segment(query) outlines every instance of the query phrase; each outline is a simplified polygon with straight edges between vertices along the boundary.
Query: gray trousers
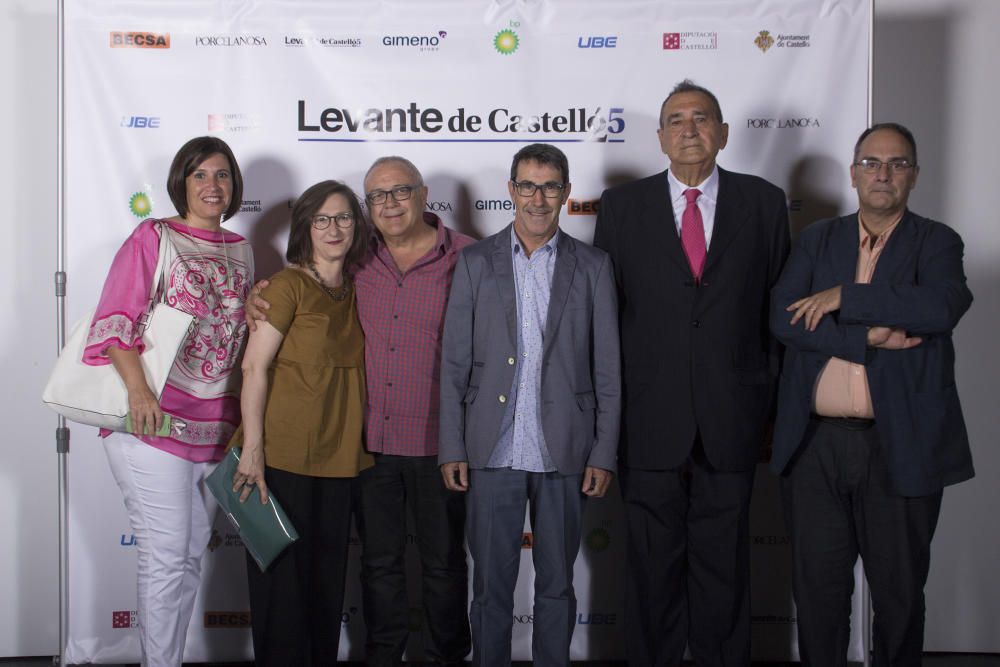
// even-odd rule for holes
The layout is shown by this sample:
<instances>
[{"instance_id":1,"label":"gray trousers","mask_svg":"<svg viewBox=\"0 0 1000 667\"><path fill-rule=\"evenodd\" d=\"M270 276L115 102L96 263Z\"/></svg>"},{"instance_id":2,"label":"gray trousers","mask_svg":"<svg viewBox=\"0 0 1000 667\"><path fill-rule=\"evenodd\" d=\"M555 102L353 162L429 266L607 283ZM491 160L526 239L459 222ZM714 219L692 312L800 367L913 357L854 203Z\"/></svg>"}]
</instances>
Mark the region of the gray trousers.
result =
<instances>
[{"instance_id":1,"label":"gray trousers","mask_svg":"<svg viewBox=\"0 0 1000 667\"><path fill-rule=\"evenodd\" d=\"M585 496L580 491L583 476L554 473L533 473L509 469L470 469L466 535L473 561L473 596L470 613L473 647L473 665L480 667L510 665L515 588L521 555L525 511L528 507L533 536L532 555L535 572L532 651L534 664L544 667L570 665L569 646L576 619L576 600L572 583L574 562L579 550Z\"/></svg>"}]
</instances>

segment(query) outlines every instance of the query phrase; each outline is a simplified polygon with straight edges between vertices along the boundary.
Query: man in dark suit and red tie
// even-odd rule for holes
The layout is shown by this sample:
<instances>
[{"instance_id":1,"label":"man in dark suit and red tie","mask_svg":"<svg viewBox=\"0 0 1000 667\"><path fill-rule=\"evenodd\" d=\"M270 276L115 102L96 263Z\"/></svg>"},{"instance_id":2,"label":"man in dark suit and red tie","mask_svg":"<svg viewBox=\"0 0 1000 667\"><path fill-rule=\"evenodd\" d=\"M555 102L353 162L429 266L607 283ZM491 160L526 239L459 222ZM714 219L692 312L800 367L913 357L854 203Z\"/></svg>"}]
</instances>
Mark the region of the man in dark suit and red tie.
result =
<instances>
[{"instance_id":1,"label":"man in dark suit and red tie","mask_svg":"<svg viewBox=\"0 0 1000 667\"><path fill-rule=\"evenodd\" d=\"M973 301L963 271L963 240L946 225L916 215L906 207L919 172L914 136L902 125L884 122L865 131L856 142L850 174L859 199L858 213L814 223L802 233L772 294L771 328L786 347L775 430L772 469L780 475L787 528L792 539L794 595L797 609L799 648L803 663L818 667L846 665L854 563L861 554L874 607L873 664L920 667L923 647L924 589L930 563L930 547L945 487L974 476L969 443L955 384L952 332Z\"/></svg>"},{"instance_id":2,"label":"man in dark suit and red tie","mask_svg":"<svg viewBox=\"0 0 1000 667\"><path fill-rule=\"evenodd\" d=\"M749 505L754 473L773 409L780 350L768 330L769 296L790 248L786 200L782 190L760 178L726 171L716 166L716 156L726 145L728 133L717 98L709 91L686 80L676 86L660 107L659 145L670 160L669 170L603 192L594 243L613 259L619 296L624 397L619 462L629 539L626 599L627 656L631 665L680 665L686 644L698 665L750 665L749 575Z\"/></svg>"}]
</instances>

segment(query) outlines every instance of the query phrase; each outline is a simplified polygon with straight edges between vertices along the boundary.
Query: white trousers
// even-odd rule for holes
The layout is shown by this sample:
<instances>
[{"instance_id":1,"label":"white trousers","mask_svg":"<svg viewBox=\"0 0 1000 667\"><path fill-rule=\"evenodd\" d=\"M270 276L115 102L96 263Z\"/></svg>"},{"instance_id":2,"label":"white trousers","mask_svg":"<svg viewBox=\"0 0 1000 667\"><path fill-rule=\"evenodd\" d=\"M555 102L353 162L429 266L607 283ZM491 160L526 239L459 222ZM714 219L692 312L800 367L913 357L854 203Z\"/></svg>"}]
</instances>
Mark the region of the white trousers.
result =
<instances>
[{"instance_id":1,"label":"white trousers","mask_svg":"<svg viewBox=\"0 0 1000 667\"><path fill-rule=\"evenodd\" d=\"M182 662L187 631L200 581L201 560L211 535L212 522L217 504L202 480L216 465L211 463L193 463L150 446L127 434L115 433L104 439L104 447L113 474L123 494L132 531L135 535L137 552L137 619L144 667L179 667Z\"/></svg>"}]
</instances>

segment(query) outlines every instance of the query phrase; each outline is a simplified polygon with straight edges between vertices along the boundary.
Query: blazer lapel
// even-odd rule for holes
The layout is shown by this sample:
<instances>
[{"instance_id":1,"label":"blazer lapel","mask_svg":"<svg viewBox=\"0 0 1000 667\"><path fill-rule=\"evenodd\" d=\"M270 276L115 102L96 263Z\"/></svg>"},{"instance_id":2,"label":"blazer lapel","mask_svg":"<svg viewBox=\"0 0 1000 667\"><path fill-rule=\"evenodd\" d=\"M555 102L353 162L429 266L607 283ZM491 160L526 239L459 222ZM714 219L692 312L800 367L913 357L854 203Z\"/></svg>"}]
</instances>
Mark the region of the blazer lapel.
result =
<instances>
[{"instance_id":1,"label":"blazer lapel","mask_svg":"<svg viewBox=\"0 0 1000 667\"><path fill-rule=\"evenodd\" d=\"M690 266L681 244L674 217L666 170L652 180L652 186L647 190L642 206L641 219L648 225L643 237L648 239L650 251L660 257L660 249L665 250L667 256L686 276L692 276Z\"/></svg>"},{"instance_id":2,"label":"blazer lapel","mask_svg":"<svg viewBox=\"0 0 1000 667\"><path fill-rule=\"evenodd\" d=\"M711 241L708 250L703 275L707 273L723 254L748 218L748 207L744 204L740 193L734 189L728 172L719 167L719 188Z\"/></svg>"},{"instance_id":3,"label":"blazer lapel","mask_svg":"<svg viewBox=\"0 0 1000 667\"><path fill-rule=\"evenodd\" d=\"M892 276L902 259L910 255L908 251L914 242L915 226L908 223L913 214L907 209L886 243L876 264L872 278L872 282L880 281L882 276Z\"/></svg>"},{"instance_id":4,"label":"blazer lapel","mask_svg":"<svg viewBox=\"0 0 1000 667\"><path fill-rule=\"evenodd\" d=\"M836 258L834 285L852 284L856 282L857 267L860 241L858 215L854 214L840 218L836 235L832 241L836 246L836 251L831 255Z\"/></svg>"},{"instance_id":5,"label":"blazer lapel","mask_svg":"<svg viewBox=\"0 0 1000 667\"><path fill-rule=\"evenodd\" d=\"M575 253L575 241L566 233L559 231L559 238L557 242L557 252L550 293L543 343L543 360L548 356L564 311L574 276L577 259Z\"/></svg>"},{"instance_id":6,"label":"blazer lapel","mask_svg":"<svg viewBox=\"0 0 1000 667\"><path fill-rule=\"evenodd\" d=\"M511 243L512 225L509 226L495 237L491 257L491 262L499 299L505 313L509 336L512 343L516 344L519 339L517 335L517 309Z\"/></svg>"}]
</instances>

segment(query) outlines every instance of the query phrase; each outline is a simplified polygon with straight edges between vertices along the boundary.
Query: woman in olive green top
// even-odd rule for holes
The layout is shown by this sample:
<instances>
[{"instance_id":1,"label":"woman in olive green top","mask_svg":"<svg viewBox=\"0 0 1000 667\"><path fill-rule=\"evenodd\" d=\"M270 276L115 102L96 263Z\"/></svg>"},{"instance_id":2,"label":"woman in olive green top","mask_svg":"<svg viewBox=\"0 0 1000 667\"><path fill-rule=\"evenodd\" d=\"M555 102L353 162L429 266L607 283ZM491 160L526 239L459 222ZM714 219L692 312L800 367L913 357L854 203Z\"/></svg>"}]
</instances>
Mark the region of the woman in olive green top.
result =
<instances>
[{"instance_id":1,"label":"woman in olive green top","mask_svg":"<svg viewBox=\"0 0 1000 667\"><path fill-rule=\"evenodd\" d=\"M256 484L265 503L269 489L276 493L300 537L263 573L248 555L247 567L256 665L314 665L335 663L338 649L354 486L359 471L372 465L372 457L362 449L362 432L365 391L363 334L358 320L353 286L347 276L351 268L365 256L371 231L353 191L342 183L327 180L308 188L294 204L286 257L292 265L273 276L262 295L271 305L266 322L260 322L251 333L243 361L242 426L233 439L244 448L233 486L246 497Z\"/></svg>"}]
</instances>

